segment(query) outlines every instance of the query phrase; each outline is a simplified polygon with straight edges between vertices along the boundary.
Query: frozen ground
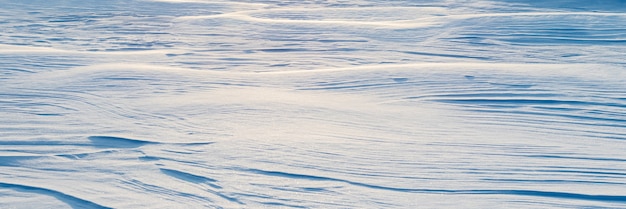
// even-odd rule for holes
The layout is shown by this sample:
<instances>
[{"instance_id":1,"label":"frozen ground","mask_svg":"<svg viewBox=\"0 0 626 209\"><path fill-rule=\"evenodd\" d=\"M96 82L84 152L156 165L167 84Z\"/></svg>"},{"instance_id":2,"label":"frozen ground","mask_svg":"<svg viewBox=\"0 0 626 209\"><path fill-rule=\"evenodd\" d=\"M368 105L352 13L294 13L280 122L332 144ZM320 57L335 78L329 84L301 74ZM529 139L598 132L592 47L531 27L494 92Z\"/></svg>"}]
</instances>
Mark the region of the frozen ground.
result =
<instances>
[{"instance_id":1,"label":"frozen ground","mask_svg":"<svg viewBox=\"0 0 626 209\"><path fill-rule=\"evenodd\" d=\"M0 0L0 208L491 208L626 208L626 1L535 1L512 0L490 1L438 0L427 1L373 0L259 1L155 0Z\"/></svg>"}]
</instances>

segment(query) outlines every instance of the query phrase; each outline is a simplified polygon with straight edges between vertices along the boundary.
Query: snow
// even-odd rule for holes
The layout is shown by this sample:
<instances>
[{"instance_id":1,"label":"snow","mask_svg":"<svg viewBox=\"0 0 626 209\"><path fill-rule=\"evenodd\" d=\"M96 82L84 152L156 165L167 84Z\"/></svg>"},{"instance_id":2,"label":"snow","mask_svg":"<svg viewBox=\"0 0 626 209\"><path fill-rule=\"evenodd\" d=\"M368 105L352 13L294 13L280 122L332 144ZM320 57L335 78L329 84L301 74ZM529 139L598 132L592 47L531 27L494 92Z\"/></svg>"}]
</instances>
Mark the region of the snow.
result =
<instances>
[{"instance_id":1,"label":"snow","mask_svg":"<svg viewBox=\"0 0 626 209\"><path fill-rule=\"evenodd\" d=\"M423 1L337 0L301 1L205 1L201 0L17 1L0 0L0 167L0 208L605 208L626 208L626 58L626 9L624 1L539 1L513 0L483 1L440 0Z\"/></svg>"}]
</instances>

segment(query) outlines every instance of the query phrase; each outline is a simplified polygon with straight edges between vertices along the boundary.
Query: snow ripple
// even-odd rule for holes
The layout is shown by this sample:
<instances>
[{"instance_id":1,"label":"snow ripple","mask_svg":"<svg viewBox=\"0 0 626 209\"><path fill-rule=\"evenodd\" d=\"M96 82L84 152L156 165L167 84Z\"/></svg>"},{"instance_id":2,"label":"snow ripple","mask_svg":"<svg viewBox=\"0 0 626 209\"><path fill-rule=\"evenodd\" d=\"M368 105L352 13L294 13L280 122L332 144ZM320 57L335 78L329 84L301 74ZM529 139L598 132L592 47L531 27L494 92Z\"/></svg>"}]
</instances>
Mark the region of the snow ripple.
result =
<instances>
[{"instance_id":1,"label":"snow ripple","mask_svg":"<svg viewBox=\"0 0 626 209\"><path fill-rule=\"evenodd\" d=\"M623 154L626 131L626 75L624 58L624 15L615 2L601 6L579 1L578 8L562 2L500 1L326 1L207 1L196 0L112 1L0 1L0 119L0 208L447 208L490 208L501 205L517 208L623 208L626 204L626 158Z\"/></svg>"}]
</instances>

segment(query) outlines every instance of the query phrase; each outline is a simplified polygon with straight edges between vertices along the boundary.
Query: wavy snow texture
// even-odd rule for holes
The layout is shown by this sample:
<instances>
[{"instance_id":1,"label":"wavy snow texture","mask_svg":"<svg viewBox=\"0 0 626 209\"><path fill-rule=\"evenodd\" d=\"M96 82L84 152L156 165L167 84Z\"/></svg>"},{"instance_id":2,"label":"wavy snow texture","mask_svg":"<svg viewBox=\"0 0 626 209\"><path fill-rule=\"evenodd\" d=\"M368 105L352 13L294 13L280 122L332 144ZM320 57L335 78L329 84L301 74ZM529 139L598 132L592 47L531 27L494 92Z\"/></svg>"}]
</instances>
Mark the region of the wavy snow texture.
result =
<instances>
[{"instance_id":1,"label":"wavy snow texture","mask_svg":"<svg viewBox=\"0 0 626 209\"><path fill-rule=\"evenodd\" d=\"M0 125L0 208L439 208L490 208L496 205L517 208L626 208L626 158L623 154L626 136L626 79L624 9L623 1L558 1L540 2L520 0L480 1L215 1L187 0L77 1L0 1Z\"/></svg>"}]
</instances>

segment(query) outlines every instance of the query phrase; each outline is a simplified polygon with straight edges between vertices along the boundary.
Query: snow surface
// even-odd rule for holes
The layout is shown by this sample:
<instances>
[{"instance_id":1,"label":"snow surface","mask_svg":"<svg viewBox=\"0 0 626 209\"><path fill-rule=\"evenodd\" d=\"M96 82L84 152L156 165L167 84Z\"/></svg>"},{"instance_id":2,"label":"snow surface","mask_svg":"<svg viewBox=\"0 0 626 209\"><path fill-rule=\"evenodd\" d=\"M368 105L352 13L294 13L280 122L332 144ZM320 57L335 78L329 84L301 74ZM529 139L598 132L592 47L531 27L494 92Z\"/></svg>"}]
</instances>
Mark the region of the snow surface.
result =
<instances>
[{"instance_id":1,"label":"snow surface","mask_svg":"<svg viewBox=\"0 0 626 209\"><path fill-rule=\"evenodd\" d=\"M435 0L318 0L314 1L242 0L62 0L0 0L0 209L11 208L626 208L626 2L621 0L565 1L498 0L494 1Z\"/></svg>"}]
</instances>

